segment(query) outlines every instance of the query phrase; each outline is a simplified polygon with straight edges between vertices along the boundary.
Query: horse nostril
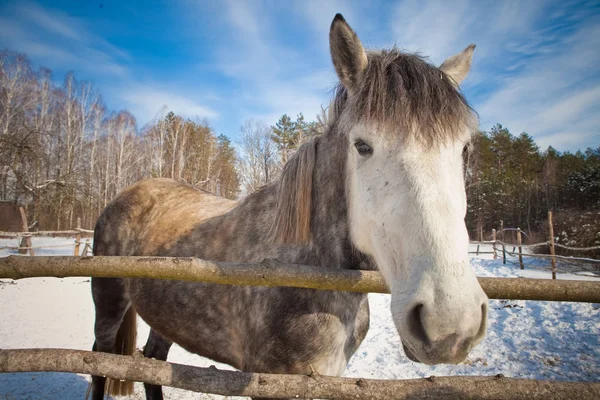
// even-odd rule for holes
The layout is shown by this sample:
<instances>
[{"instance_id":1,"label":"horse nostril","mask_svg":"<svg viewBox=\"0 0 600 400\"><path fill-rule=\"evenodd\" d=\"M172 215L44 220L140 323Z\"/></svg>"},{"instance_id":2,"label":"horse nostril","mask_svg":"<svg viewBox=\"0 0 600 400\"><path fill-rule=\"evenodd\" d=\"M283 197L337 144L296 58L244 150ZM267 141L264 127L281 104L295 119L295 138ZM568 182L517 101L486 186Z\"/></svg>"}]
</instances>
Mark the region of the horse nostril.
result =
<instances>
[{"instance_id":1,"label":"horse nostril","mask_svg":"<svg viewBox=\"0 0 600 400\"><path fill-rule=\"evenodd\" d=\"M421 341L426 344L430 343L427 335L422 321L424 304L419 303L409 312L408 317L408 324L409 332L417 339Z\"/></svg>"}]
</instances>

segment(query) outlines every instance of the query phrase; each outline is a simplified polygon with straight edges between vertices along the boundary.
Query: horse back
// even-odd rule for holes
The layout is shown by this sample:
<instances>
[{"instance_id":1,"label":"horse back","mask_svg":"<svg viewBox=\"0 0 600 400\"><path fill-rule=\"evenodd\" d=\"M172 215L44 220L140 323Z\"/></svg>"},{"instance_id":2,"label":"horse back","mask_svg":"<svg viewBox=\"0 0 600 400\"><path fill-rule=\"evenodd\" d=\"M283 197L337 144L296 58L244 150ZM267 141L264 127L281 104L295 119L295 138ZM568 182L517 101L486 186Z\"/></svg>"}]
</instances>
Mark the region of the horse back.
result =
<instances>
[{"instance_id":1,"label":"horse back","mask_svg":"<svg viewBox=\"0 0 600 400\"><path fill-rule=\"evenodd\" d=\"M107 256L156 255L167 252L182 237L189 233L194 227L210 218L226 213L236 206L236 202L222 198L200 189L170 179L154 178L140 181L124 189L110 202L97 220L94 235L94 254Z\"/></svg>"}]
</instances>

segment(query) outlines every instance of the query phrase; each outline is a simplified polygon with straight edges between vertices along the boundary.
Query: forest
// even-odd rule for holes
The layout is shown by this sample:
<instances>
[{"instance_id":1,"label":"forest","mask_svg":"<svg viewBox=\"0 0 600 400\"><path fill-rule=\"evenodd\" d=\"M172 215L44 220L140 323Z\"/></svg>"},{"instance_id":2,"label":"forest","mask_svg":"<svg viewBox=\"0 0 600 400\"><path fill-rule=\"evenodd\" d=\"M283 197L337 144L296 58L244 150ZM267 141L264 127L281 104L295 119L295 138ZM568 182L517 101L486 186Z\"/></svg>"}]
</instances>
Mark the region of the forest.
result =
<instances>
[{"instance_id":1,"label":"forest","mask_svg":"<svg viewBox=\"0 0 600 400\"><path fill-rule=\"evenodd\" d=\"M238 132L216 133L207 121L191 120L157 105L157 114L153 121L140 128L133 114L126 110L112 111L105 106L99 93L92 83L77 80L72 72L66 74L61 84L57 84L50 70L44 67L34 70L25 54L3 50L0 54L0 200L25 205L28 218L37 229L71 229L79 216L83 227L91 228L102 209L123 188L146 177L166 177L179 180L233 200L253 192L277 178L287 160L301 143L316 131L317 121L307 121L300 112L295 119L284 114L273 127L258 119L245 120ZM581 214L600 211L600 147L574 152L560 152L551 147L541 150L527 132L515 135L498 123L488 132L477 132L465 156L465 174L468 204L466 222L473 239L478 231L489 232L503 221L505 227L520 227L530 234L542 229L548 210ZM235 144L229 137L239 137Z\"/></svg>"},{"instance_id":2,"label":"forest","mask_svg":"<svg viewBox=\"0 0 600 400\"><path fill-rule=\"evenodd\" d=\"M499 227L501 220L505 227L519 227L533 237L536 231L546 231L545 225L548 210L566 215L590 213L596 211L593 223L600 228L600 219L598 213L600 209L600 147L574 152L560 152L550 146L542 152L530 135L523 133L517 136L512 135L507 128L497 123L489 132L478 132L473 139L471 148L466 156L466 181L468 210L466 218L471 237L479 230L487 232ZM600 236L585 245L593 245L596 239L600 245ZM547 240L540 236L539 241Z\"/></svg>"}]
</instances>

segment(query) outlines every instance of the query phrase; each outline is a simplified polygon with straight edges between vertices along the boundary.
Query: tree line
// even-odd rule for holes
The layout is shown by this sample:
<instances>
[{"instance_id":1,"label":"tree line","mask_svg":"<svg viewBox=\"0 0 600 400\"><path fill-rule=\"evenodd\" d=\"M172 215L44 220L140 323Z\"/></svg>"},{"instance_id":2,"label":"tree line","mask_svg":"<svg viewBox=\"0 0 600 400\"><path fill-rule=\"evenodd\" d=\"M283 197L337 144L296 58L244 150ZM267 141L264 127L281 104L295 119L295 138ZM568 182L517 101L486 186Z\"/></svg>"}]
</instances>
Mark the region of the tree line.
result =
<instances>
[{"instance_id":1,"label":"tree line","mask_svg":"<svg viewBox=\"0 0 600 400\"><path fill-rule=\"evenodd\" d=\"M468 205L466 221L472 237L476 238L479 231L490 232L493 228L498 229L501 219L505 227L519 227L529 233L539 230L546 220L548 211L587 211L600 209L600 147L573 152L560 152L550 146L543 152L526 132L514 137L507 128L498 124L488 132L478 132L472 140L472 147L466 155L466 182Z\"/></svg>"},{"instance_id":2,"label":"tree line","mask_svg":"<svg viewBox=\"0 0 600 400\"><path fill-rule=\"evenodd\" d=\"M167 177L186 182L228 198L237 198L239 182L236 151L229 138L224 135L217 135L206 122L188 120L162 109L153 122L138 130L135 118L126 110L115 112L107 109L92 83L77 81L73 73L67 73L61 86L54 84L51 71L43 67L35 72L26 56L15 52L5 51L0 53L0 200L15 202L26 206L29 221L35 221L38 228L59 230L74 227L76 218L80 216L84 227L92 228L103 207L123 188L141 179L149 177Z\"/></svg>"},{"instance_id":3,"label":"tree line","mask_svg":"<svg viewBox=\"0 0 600 400\"><path fill-rule=\"evenodd\" d=\"M77 81L73 73L68 73L61 85L54 85L51 70L42 67L35 72L25 55L8 51L0 52L0 200L26 204L29 221L36 221L40 229L64 229L73 227L76 217L82 218L83 226L91 228L102 209L123 188L146 177L166 177L179 180L231 199L250 194L278 177L288 159L301 144L317 131L318 121L307 121L301 112L295 119L284 114L273 127L258 119L248 119L240 128L239 142L234 144L227 136L215 132L206 121L193 121L161 108L153 121L138 130L136 119L126 110L115 112L107 109L92 83ZM488 132L478 132L473 138L470 150L465 153L465 174L468 203L466 222L472 237L479 231L489 232L503 220L505 225L533 231L539 228L548 210L583 210L598 209L600 205L600 148L561 153L550 147L543 152L526 132L514 137L505 127L497 125Z\"/></svg>"}]
</instances>

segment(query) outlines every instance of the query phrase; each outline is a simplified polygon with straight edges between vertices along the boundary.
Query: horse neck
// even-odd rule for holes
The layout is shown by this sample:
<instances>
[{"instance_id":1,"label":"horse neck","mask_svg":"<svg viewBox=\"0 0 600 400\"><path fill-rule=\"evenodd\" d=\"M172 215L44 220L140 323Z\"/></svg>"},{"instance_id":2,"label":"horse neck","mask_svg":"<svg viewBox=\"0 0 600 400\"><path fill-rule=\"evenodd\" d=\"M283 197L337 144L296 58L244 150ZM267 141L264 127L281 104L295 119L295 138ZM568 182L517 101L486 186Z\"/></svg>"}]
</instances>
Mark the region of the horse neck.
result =
<instances>
[{"instance_id":1,"label":"horse neck","mask_svg":"<svg viewBox=\"0 0 600 400\"><path fill-rule=\"evenodd\" d=\"M313 180L313 202L311 222L311 232L314 246L319 255L319 264L324 267L332 268L359 269L367 268L368 259L352 247L349 234L347 203L345 189L345 181L346 149L345 138L331 132L321 137L317 153L315 170Z\"/></svg>"},{"instance_id":2,"label":"horse neck","mask_svg":"<svg viewBox=\"0 0 600 400\"><path fill-rule=\"evenodd\" d=\"M216 258L232 261L261 261L266 258L274 258L286 262L319 266L327 268L362 269L368 268L365 257L352 248L349 236L344 173L346 159L345 144L340 142L344 138L337 138L332 135L324 135L319 138L313 178L311 225L311 241L307 244L274 244L271 240L270 229L274 221L280 184L278 180L242 200L238 206L230 212L215 219L213 228L221 233L213 246L206 246L213 257L212 248L216 249Z\"/></svg>"}]
</instances>

